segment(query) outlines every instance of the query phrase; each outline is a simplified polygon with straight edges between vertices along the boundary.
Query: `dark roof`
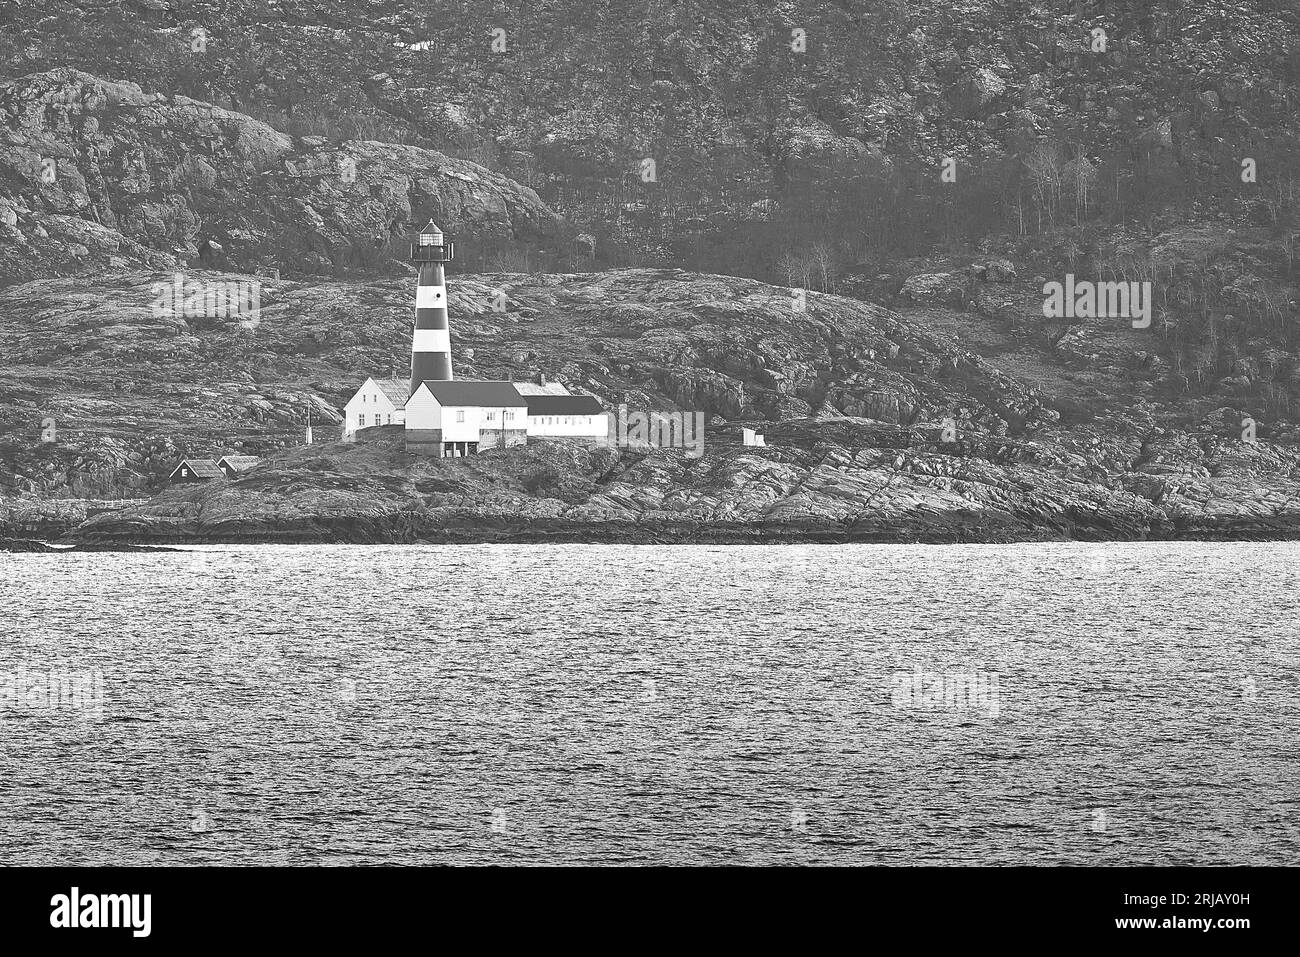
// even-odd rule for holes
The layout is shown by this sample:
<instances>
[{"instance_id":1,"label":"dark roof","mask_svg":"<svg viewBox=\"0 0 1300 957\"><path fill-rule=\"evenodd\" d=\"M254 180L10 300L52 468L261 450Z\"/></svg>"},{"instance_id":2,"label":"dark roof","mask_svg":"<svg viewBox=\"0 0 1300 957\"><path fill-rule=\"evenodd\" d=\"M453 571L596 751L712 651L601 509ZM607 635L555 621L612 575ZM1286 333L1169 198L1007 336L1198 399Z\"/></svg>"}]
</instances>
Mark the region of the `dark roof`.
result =
<instances>
[{"instance_id":1,"label":"dark roof","mask_svg":"<svg viewBox=\"0 0 1300 957\"><path fill-rule=\"evenodd\" d=\"M510 381L456 381L424 380L423 384L442 406L490 407L492 408L523 407L527 404Z\"/></svg>"},{"instance_id":2,"label":"dark roof","mask_svg":"<svg viewBox=\"0 0 1300 957\"><path fill-rule=\"evenodd\" d=\"M236 471L244 471L251 468L260 462L260 457L249 455L226 455L218 462L218 466L227 465Z\"/></svg>"},{"instance_id":3,"label":"dark roof","mask_svg":"<svg viewBox=\"0 0 1300 957\"><path fill-rule=\"evenodd\" d=\"M212 459L183 459L170 474L174 475L182 466L188 466L195 476L213 478L223 478L224 474Z\"/></svg>"},{"instance_id":4,"label":"dark roof","mask_svg":"<svg viewBox=\"0 0 1300 957\"><path fill-rule=\"evenodd\" d=\"M529 415L577 415L600 414L605 411L598 400L594 396L582 395L525 395L524 399L527 406Z\"/></svg>"}]
</instances>

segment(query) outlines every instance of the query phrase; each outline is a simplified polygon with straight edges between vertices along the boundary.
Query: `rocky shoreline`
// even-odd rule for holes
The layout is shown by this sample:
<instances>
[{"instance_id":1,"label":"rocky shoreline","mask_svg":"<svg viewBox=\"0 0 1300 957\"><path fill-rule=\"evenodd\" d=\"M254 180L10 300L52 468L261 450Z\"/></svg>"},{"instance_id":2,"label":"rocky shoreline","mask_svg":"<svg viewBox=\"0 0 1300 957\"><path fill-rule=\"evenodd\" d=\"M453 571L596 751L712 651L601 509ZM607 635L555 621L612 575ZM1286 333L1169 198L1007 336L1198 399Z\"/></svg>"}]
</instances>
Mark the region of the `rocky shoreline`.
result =
<instances>
[{"instance_id":1,"label":"rocky shoreline","mask_svg":"<svg viewBox=\"0 0 1300 957\"><path fill-rule=\"evenodd\" d=\"M809 543L978 543L1173 540L1300 540L1300 453L1296 449L1166 436L1178 450L1199 450L1200 465L1160 455L1154 437L1142 444L1150 458L1107 473L1096 464L1051 460L1062 451L1006 439L954 448L911 431L862 420L785 422L771 434L775 445L759 448L714 443L697 459L680 450L595 448L567 442L542 442L461 459L431 460L409 457L395 434L356 444L331 443L295 449L270 458L238 479L167 488L150 499L110 503L80 502L75 508L0 509L0 536L98 548L236 544L602 543L679 544Z\"/></svg>"},{"instance_id":2,"label":"rocky shoreline","mask_svg":"<svg viewBox=\"0 0 1300 957\"><path fill-rule=\"evenodd\" d=\"M609 523L594 525L530 524L508 527L381 528L340 523L330 527L228 529L218 533L129 533L99 534L83 540L75 534L48 541L25 539L0 539L0 552L63 554L99 551L158 552L198 545L311 545L334 544L375 545L537 544L743 545L772 544L1006 544L1080 541L1087 542L1178 541L1224 542L1229 541L1300 541L1300 519L1272 521L1227 520L1215 524L1190 527L1169 523L1150 526L1141 534L1111 534L1099 528L1075 528L1065 533L1016 527L1010 524L958 522L951 525L883 524L866 528L839 529L777 525L693 525Z\"/></svg>"},{"instance_id":3,"label":"rocky shoreline","mask_svg":"<svg viewBox=\"0 0 1300 957\"><path fill-rule=\"evenodd\" d=\"M65 543L57 544L40 540L0 538L0 552L21 553L60 554L110 551L115 552L173 552L179 550L168 546L125 542L101 542Z\"/></svg>"}]
</instances>

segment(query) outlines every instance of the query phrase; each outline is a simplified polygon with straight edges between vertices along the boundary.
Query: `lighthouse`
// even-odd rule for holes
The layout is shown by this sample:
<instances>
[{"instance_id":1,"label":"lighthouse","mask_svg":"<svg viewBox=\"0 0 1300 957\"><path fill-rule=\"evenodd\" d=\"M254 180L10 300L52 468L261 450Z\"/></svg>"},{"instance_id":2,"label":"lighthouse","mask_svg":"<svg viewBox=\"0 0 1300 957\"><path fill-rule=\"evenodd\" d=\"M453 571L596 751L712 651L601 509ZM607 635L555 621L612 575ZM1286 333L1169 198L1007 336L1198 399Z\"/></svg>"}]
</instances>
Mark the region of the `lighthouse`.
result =
<instances>
[{"instance_id":1,"label":"lighthouse","mask_svg":"<svg viewBox=\"0 0 1300 957\"><path fill-rule=\"evenodd\" d=\"M344 407L343 441L382 440L392 435L384 426L403 426L404 448L409 454L436 457L458 457L526 445L532 438L604 441L608 434L607 416L595 396L572 396L561 383L462 380L453 381L444 265L454 259L454 248L432 220L414 236L410 255L418 270L410 381L368 378Z\"/></svg>"},{"instance_id":2,"label":"lighthouse","mask_svg":"<svg viewBox=\"0 0 1300 957\"><path fill-rule=\"evenodd\" d=\"M418 234L411 248L411 258L418 270L415 319L412 346L411 373L408 395L414 395L424 381L449 381L453 379L444 268L454 257L454 245L446 241L440 228L431 220Z\"/></svg>"}]
</instances>

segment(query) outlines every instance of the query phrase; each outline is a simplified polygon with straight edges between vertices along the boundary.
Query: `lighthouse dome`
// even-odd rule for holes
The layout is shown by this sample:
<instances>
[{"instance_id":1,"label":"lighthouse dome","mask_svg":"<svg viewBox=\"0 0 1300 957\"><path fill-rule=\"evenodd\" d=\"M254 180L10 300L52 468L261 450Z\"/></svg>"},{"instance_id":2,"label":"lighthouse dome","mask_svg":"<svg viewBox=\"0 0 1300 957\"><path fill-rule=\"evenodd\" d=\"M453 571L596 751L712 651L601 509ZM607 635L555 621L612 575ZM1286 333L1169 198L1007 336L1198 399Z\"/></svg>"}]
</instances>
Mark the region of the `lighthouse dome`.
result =
<instances>
[{"instance_id":1,"label":"lighthouse dome","mask_svg":"<svg viewBox=\"0 0 1300 957\"><path fill-rule=\"evenodd\" d=\"M418 238L417 244L421 246L442 245L444 241L444 236L442 231L431 219L425 227L420 230Z\"/></svg>"}]
</instances>

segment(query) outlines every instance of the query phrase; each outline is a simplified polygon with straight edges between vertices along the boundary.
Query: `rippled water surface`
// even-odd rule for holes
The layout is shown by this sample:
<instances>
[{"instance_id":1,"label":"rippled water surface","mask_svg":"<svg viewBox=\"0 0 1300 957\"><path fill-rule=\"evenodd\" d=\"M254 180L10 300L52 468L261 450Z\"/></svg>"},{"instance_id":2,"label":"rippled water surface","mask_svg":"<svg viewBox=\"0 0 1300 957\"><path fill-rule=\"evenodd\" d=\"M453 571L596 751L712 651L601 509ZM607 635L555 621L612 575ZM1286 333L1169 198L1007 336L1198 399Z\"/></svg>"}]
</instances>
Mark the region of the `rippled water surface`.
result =
<instances>
[{"instance_id":1,"label":"rippled water surface","mask_svg":"<svg viewBox=\"0 0 1300 957\"><path fill-rule=\"evenodd\" d=\"M217 547L178 554L0 555L0 863L97 863L1300 863L1300 545L1175 544L1006 546L681 546Z\"/></svg>"}]
</instances>

